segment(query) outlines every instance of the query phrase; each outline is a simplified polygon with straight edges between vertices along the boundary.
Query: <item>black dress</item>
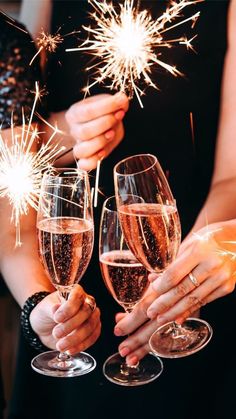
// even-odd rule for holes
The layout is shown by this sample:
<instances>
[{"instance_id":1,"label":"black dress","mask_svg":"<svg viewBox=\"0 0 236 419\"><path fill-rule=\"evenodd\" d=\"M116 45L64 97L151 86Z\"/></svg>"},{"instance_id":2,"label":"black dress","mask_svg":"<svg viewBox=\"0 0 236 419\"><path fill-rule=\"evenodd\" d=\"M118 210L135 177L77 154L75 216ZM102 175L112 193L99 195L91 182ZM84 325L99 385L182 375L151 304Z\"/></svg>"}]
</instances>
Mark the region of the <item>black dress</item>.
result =
<instances>
[{"instance_id":1,"label":"black dress","mask_svg":"<svg viewBox=\"0 0 236 419\"><path fill-rule=\"evenodd\" d=\"M22 124L22 107L24 107L25 116L27 121L32 106L34 97L33 92L35 88L35 81L41 82L41 74L38 59L36 59L33 65L29 66L30 61L37 51L31 37L27 33L25 29L21 24L12 21L12 19L4 14L0 11L0 129L10 128L12 115L15 126ZM8 291L0 273L0 305L1 303L1 297L5 295ZM0 379L0 416L5 405L3 393L3 387ZM0 210L0 217L2 215Z\"/></svg>"},{"instance_id":2,"label":"black dress","mask_svg":"<svg viewBox=\"0 0 236 419\"><path fill-rule=\"evenodd\" d=\"M231 342L235 327L232 318L236 306L234 294L216 301L203 309L201 315L213 325L214 335L208 346L194 356L173 360L164 360L164 371L157 380L147 385L134 388L124 388L108 382L102 373L102 365L107 357L116 351L121 340L113 336L114 314L121 310L108 293L102 281L98 263L98 247L96 242L93 258L81 283L87 291L95 296L102 313L102 334L98 341L89 351L97 360L97 368L91 373L80 378L66 379L50 378L38 375L30 369L30 359L35 353L21 340L12 409L9 419L23 418L90 419L95 417L108 418L126 417L130 419L147 418L170 419L231 418L231 404L225 406L223 396L228 395L226 384L234 354ZM179 209L182 224L183 236L189 231L207 195L212 173L215 143L219 112L220 88L226 45L226 34L228 2L210 0L194 5L187 16L201 9L201 16L194 30L198 35L194 45L198 54L191 53L179 47L168 50L163 58L169 63L175 64L187 76L177 79L164 72L157 72L156 77L160 91L148 89L143 99L144 109L141 109L135 97L131 102L129 111L125 119L126 131L125 140L101 165L100 186L106 196L113 194L112 170L115 163L125 156L145 152L155 154L166 172ZM65 109L77 100L82 99L81 87L86 86L87 74L84 70L88 57L79 52L66 53L64 49L79 46L76 36L67 36L55 54L49 56L48 81L49 99L51 110L58 111ZM60 27L60 32L65 34L78 29L88 20L88 1L55 1L52 25L54 33ZM167 2L162 1L141 1L141 7L149 8L154 17L164 12ZM95 231L98 236L100 208L95 211ZM194 141L191 134L190 113L192 113L195 128ZM93 89L92 94L107 90ZM190 30L183 27L180 33Z\"/></svg>"}]
</instances>

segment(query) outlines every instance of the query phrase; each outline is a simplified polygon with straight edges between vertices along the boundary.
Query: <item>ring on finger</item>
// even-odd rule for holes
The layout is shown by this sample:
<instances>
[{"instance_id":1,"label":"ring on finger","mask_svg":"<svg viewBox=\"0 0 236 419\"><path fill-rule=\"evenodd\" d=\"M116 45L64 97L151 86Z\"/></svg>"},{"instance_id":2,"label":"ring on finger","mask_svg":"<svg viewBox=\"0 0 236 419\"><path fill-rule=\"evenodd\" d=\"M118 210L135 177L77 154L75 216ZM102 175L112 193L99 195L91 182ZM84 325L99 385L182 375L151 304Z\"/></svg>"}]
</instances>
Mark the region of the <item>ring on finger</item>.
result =
<instances>
[{"instance_id":1,"label":"ring on finger","mask_svg":"<svg viewBox=\"0 0 236 419\"><path fill-rule=\"evenodd\" d=\"M198 287L200 284L197 279L193 274L192 272L189 272L188 277L192 284L196 287Z\"/></svg>"},{"instance_id":2,"label":"ring on finger","mask_svg":"<svg viewBox=\"0 0 236 419\"><path fill-rule=\"evenodd\" d=\"M84 302L88 305L91 310L91 312L95 311L96 307L96 302L94 297L90 295L86 295Z\"/></svg>"}]
</instances>

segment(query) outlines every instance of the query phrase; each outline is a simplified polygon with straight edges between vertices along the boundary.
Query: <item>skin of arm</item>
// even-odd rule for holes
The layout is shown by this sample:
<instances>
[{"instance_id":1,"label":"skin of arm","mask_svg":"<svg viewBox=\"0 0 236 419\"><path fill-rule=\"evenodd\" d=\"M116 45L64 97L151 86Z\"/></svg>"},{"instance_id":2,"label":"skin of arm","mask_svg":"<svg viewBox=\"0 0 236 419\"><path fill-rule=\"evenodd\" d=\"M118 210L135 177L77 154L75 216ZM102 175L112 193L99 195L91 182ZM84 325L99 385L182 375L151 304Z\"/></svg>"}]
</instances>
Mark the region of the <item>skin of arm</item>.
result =
<instances>
[{"instance_id":1,"label":"skin of arm","mask_svg":"<svg viewBox=\"0 0 236 419\"><path fill-rule=\"evenodd\" d=\"M50 31L50 26L51 14L52 4L51 0L40 0L42 1L34 0L22 0L21 5L19 20L24 24L32 35L32 37L35 39L43 29L45 33Z\"/></svg>"},{"instance_id":2,"label":"skin of arm","mask_svg":"<svg viewBox=\"0 0 236 419\"><path fill-rule=\"evenodd\" d=\"M206 201L193 227L194 232L206 225L206 223L213 223L222 220L229 220L236 216L235 204L236 176L235 153L234 154L235 144L236 121L235 117L236 101L236 75L235 71L236 65L236 28L235 24L236 18L236 0L231 0L229 8L228 21L228 48L225 59L221 95L221 107L215 158L215 164L211 187Z\"/></svg>"},{"instance_id":3,"label":"skin of arm","mask_svg":"<svg viewBox=\"0 0 236 419\"><path fill-rule=\"evenodd\" d=\"M155 329L165 322L178 319L182 320L196 311L200 306L232 292L235 287L236 269L235 256L235 244L226 243L235 241L236 225L235 193L236 185L235 145L236 121L235 117L236 101L236 29L235 25L236 15L236 0L231 0L228 18L228 47L225 59L222 88L220 119L218 131L214 170L211 187L205 203L199 214L191 232L181 245L179 254L177 258L160 278L151 276L152 285L147 296L136 306L133 312L127 315L118 314L116 320L115 335L122 336L131 333L133 334L119 345L119 350L122 356L126 356L128 364L134 364L150 350L148 340ZM193 287L188 277L188 273L192 271L200 284L197 288ZM204 237L210 238L204 241Z\"/></svg>"}]
</instances>

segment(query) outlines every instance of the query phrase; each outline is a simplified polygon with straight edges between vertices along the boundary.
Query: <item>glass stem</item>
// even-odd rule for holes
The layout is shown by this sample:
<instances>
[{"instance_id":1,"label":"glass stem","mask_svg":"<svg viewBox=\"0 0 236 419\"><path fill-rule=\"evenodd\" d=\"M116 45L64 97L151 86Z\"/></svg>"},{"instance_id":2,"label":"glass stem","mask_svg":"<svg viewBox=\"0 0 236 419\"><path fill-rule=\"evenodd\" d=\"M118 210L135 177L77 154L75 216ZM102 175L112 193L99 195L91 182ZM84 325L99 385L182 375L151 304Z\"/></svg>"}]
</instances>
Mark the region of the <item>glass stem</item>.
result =
<instances>
[{"instance_id":1,"label":"glass stem","mask_svg":"<svg viewBox=\"0 0 236 419\"><path fill-rule=\"evenodd\" d=\"M134 375L138 372L140 371L139 365L139 361L134 365L129 365L125 360L125 362L121 364L120 370L122 374L127 375ZM131 307L124 307L127 314L132 312L131 311L133 310L133 306ZM129 336L130 335L126 336L129 337Z\"/></svg>"},{"instance_id":2,"label":"glass stem","mask_svg":"<svg viewBox=\"0 0 236 419\"><path fill-rule=\"evenodd\" d=\"M68 300L68 298L73 287L73 285L71 286L64 286L58 285L57 287L57 291L58 291L61 302L62 303Z\"/></svg>"},{"instance_id":3,"label":"glass stem","mask_svg":"<svg viewBox=\"0 0 236 419\"><path fill-rule=\"evenodd\" d=\"M57 356L58 368L63 369L67 369L72 366L73 362L73 359L68 353L64 352L59 352L59 354ZM61 303L62 303L68 300L71 290L73 286L57 286L57 289L60 297Z\"/></svg>"}]
</instances>

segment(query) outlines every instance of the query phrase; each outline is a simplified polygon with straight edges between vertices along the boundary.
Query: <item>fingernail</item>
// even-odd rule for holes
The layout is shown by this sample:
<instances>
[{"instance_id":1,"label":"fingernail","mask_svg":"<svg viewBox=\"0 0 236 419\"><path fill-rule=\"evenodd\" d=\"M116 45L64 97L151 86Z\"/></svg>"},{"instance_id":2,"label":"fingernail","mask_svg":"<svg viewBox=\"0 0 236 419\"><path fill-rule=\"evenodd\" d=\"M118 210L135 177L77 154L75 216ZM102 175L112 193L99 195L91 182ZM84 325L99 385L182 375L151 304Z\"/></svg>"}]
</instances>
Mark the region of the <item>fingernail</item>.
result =
<instances>
[{"instance_id":1,"label":"fingernail","mask_svg":"<svg viewBox=\"0 0 236 419\"><path fill-rule=\"evenodd\" d=\"M126 361L128 365L133 366L137 365L139 361L139 360L137 356L133 356L129 358L126 360Z\"/></svg>"},{"instance_id":2,"label":"fingernail","mask_svg":"<svg viewBox=\"0 0 236 419\"><path fill-rule=\"evenodd\" d=\"M126 113L122 110L118 110L120 111L116 112L114 116L115 116L115 117L118 121L122 120L125 114Z\"/></svg>"},{"instance_id":3,"label":"fingernail","mask_svg":"<svg viewBox=\"0 0 236 419\"><path fill-rule=\"evenodd\" d=\"M122 104L126 104L127 100L127 99L126 95L122 92L117 92L119 93L116 93L114 97L115 97L116 103L122 105Z\"/></svg>"},{"instance_id":4,"label":"fingernail","mask_svg":"<svg viewBox=\"0 0 236 419\"><path fill-rule=\"evenodd\" d=\"M130 349L128 347L124 347L120 349L119 352L122 357L123 357L127 356L130 352Z\"/></svg>"},{"instance_id":5,"label":"fingernail","mask_svg":"<svg viewBox=\"0 0 236 419\"><path fill-rule=\"evenodd\" d=\"M105 138L109 140L110 139L114 137L115 133L115 131L114 130L110 130L108 131L104 134Z\"/></svg>"},{"instance_id":6,"label":"fingernail","mask_svg":"<svg viewBox=\"0 0 236 419\"><path fill-rule=\"evenodd\" d=\"M123 334L123 332L120 328L116 327L114 329L114 334L117 336L122 336Z\"/></svg>"}]
</instances>

